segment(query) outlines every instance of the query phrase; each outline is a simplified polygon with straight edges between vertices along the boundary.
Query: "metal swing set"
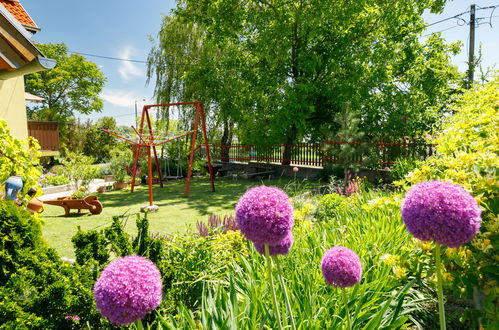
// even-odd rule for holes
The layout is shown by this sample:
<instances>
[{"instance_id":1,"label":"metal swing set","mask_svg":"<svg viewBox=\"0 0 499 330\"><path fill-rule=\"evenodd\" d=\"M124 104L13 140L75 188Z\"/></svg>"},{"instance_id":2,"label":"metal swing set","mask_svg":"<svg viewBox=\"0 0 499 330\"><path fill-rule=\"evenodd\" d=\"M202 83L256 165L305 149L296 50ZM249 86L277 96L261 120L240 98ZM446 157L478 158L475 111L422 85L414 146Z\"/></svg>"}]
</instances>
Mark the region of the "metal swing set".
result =
<instances>
[{"instance_id":1,"label":"metal swing set","mask_svg":"<svg viewBox=\"0 0 499 330\"><path fill-rule=\"evenodd\" d=\"M188 197L192 168L196 146L197 133L200 119L203 134L204 142L201 146L205 146L208 167L210 175L211 191L215 191L213 170L212 166L204 112L201 102L196 101L184 102L148 105L144 105L142 110L140 123L138 131L134 126L131 126L135 133L137 140L135 141L129 138L108 130L102 129L102 131L129 142L135 146L134 151L134 162L132 172L131 192L133 193L134 189L141 148L147 148L148 173L149 201L149 207L154 207L152 185L153 181L152 162L153 154L156 167L158 174L158 181L163 188L163 179L157 153L156 147L181 138L191 135L191 144L188 169L184 194L184 197ZM171 137L154 136L149 110L160 107L180 106L181 105L194 105L196 109L193 130L177 136ZM147 130L143 127L147 123ZM180 163L180 155L178 160Z\"/></svg>"}]
</instances>

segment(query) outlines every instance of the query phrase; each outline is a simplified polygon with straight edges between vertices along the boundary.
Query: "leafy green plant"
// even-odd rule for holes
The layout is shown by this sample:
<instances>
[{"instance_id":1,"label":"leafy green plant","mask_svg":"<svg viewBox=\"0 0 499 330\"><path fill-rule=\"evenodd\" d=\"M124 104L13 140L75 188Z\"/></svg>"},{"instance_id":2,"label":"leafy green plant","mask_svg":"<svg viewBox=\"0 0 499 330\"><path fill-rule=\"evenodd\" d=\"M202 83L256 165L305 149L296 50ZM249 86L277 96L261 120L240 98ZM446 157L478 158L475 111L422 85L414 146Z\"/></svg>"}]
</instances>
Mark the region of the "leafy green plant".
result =
<instances>
[{"instance_id":1,"label":"leafy green plant","mask_svg":"<svg viewBox=\"0 0 499 330\"><path fill-rule=\"evenodd\" d=\"M346 325L346 311L342 301L340 291L325 284L320 269L320 261L325 250L334 245L342 245L354 249L359 255L364 269L362 282L351 289L347 299L352 318L352 329L398 329L413 324L422 329L426 326L419 318L432 314L424 308L430 303L430 298L422 289L417 277L398 277L391 266L381 260L386 253L398 253L407 259L414 242L406 232L399 215L399 198L386 194L364 192L346 199L340 196L345 207L333 207L328 221L300 220L294 229L295 242L288 256L278 258L290 298L291 309L294 313L297 328L318 329L340 329ZM226 262L224 276L204 281L200 303L193 307L186 304L184 300L179 301L173 314L158 311L158 315L151 325L159 325L167 329L201 327L206 328L247 329L275 328L277 323L276 316L271 307L270 287L265 274L265 261L247 241L244 253L236 253L231 259L215 260L215 266ZM310 215L312 206L305 204L303 209L297 210L302 215ZM290 320L290 314L283 309L284 320ZM278 290L278 300L284 301L282 290Z\"/></svg>"},{"instance_id":2,"label":"leafy green plant","mask_svg":"<svg viewBox=\"0 0 499 330\"><path fill-rule=\"evenodd\" d=\"M97 262L97 264L102 265L109 261L110 254L107 248L107 241L104 235L100 231L92 230L87 232L83 232L79 226L78 230L71 240L75 249L76 262L82 265L93 262Z\"/></svg>"},{"instance_id":3,"label":"leafy green plant","mask_svg":"<svg viewBox=\"0 0 499 330\"><path fill-rule=\"evenodd\" d=\"M60 161L64 165L61 171L63 176L67 177L71 182L75 190L78 191L80 187L88 187L90 181L97 177L97 172L96 167L92 166L93 160L91 157L76 153L68 152L66 157Z\"/></svg>"},{"instance_id":4,"label":"leafy green plant","mask_svg":"<svg viewBox=\"0 0 499 330\"><path fill-rule=\"evenodd\" d=\"M97 327L105 329L109 327L107 322L101 319L95 308L91 289L93 284L95 273L87 268L63 262L53 249L48 247L41 234L41 224L39 219L10 201L1 200L0 205L0 260L1 266L0 271L0 329L22 328L69 329L75 328L75 324L64 315L77 315L83 322L92 324Z\"/></svg>"},{"instance_id":5,"label":"leafy green plant","mask_svg":"<svg viewBox=\"0 0 499 330\"><path fill-rule=\"evenodd\" d=\"M64 185L70 183L70 180L66 177L63 175L56 175L54 176L48 176L46 180L49 185L57 186L60 185Z\"/></svg>"},{"instance_id":6,"label":"leafy green plant","mask_svg":"<svg viewBox=\"0 0 499 330\"><path fill-rule=\"evenodd\" d=\"M323 196L319 198L318 204L315 216L316 216L317 220L322 221L330 220L334 218L337 214L338 210L347 206L347 202L345 198L341 195L337 193L332 193Z\"/></svg>"},{"instance_id":7,"label":"leafy green plant","mask_svg":"<svg viewBox=\"0 0 499 330\"><path fill-rule=\"evenodd\" d=\"M113 177L116 182L125 182L130 179L126 168L129 167L132 162L132 151L128 148L115 148L110 151L110 171Z\"/></svg>"},{"instance_id":8,"label":"leafy green plant","mask_svg":"<svg viewBox=\"0 0 499 330\"><path fill-rule=\"evenodd\" d=\"M37 186L37 181L41 174L41 172L38 159L40 155L39 151L40 149L38 142L34 139L30 138L23 140L19 140L12 137L5 121L0 120L0 189L4 188L5 181L11 176L15 175L23 177L25 181L21 193L26 193L28 189Z\"/></svg>"},{"instance_id":9,"label":"leafy green plant","mask_svg":"<svg viewBox=\"0 0 499 330\"><path fill-rule=\"evenodd\" d=\"M497 303L499 283L497 260L499 232L498 218L499 210L499 190L497 170L499 166L499 140L498 135L499 119L497 105L499 101L499 77L497 74L492 82L482 85L478 85L461 96L452 108L454 114L444 123L443 128L434 141L437 146L435 155L423 162L403 180L399 184L406 187L422 181L435 179L452 182L461 186L473 195L483 209L481 231L471 242L452 253L453 258L444 258L448 272L453 278L451 290L459 297L471 298L478 303L474 306L487 316L484 324L494 322L499 311Z\"/></svg>"},{"instance_id":10,"label":"leafy green plant","mask_svg":"<svg viewBox=\"0 0 499 330\"><path fill-rule=\"evenodd\" d=\"M418 159L413 157L400 157L395 160L395 164L390 168L390 176L391 176L393 180L401 180L408 174L412 171L416 169L419 163Z\"/></svg>"}]
</instances>

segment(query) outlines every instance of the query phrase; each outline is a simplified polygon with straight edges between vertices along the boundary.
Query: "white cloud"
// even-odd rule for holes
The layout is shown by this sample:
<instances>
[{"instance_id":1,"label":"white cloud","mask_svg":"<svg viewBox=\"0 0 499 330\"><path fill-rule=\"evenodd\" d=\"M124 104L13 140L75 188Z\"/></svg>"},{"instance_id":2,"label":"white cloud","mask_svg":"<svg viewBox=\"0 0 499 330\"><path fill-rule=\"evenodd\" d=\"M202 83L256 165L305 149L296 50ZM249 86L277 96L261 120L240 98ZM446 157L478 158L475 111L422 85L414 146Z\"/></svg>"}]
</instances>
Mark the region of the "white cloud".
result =
<instances>
[{"instance_id":1,"label":"white cloud","mask_svg":"<svg viewBox=\"0 0 499 330\"><path fill-rule=\"evenodd\" d=\"M127 90L115 89L107 89L105 88L100 95L103 100L108 102L115 106L127 108L134 108L135 100L140 99L135 93Z\"/></svg>"},{"instance_id":2,"label":"white cloud","mask_svg":"<svg viewBox=\"0 0 499 330\"><path fill-rule=\"evenodd\" d=\"M128 81L135 77L145 76L145 72L138 66L134 62L122 61L118 69L118 72L124 81ZM136 54L135 49L131 46L125 46L119 53L118 57L124 59L131 59Z\"/></svg>"}]
</instances>

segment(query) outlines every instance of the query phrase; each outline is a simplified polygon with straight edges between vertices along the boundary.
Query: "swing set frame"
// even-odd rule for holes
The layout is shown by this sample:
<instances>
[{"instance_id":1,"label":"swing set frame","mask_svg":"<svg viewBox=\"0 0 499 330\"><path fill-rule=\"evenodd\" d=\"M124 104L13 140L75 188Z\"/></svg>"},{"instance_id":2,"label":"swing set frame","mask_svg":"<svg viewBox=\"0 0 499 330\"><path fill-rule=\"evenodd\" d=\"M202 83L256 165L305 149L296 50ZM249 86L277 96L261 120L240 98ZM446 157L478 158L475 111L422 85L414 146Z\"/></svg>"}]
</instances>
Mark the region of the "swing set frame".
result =
<instances>
[{"instance_id":1,"label":"swing set frame","mask_svg":"<svg viewBox=\"0 0 499 330\"><path fill-rule=\"evenodd\" d=\"M192 168L194 157L194 153L197 148L196 143L197 134L199 126L199 120L201 120L201 124L207 158L208 167L210 175L211 191L215 192L213 168L211 162L211 158L206 127L205 114L201 102L198 101L184 102L144 105L142 110L140 123L138 131L135 127L131 126L138 138L137 142L107 130L102 131L127 141L135 145L134 156L134 161L131 185L131 191L133 194L141 148L147 148L148 172L149 200L150 207L153 205L152 176L152 153L154 154L154 158L158 174L158 179L161 187L163 187L163 179L156 148L158 146L187 136L192 135L188 170L185 189L184 193L184 197L188 197L192 172ZM153 135L153 131L149 111L159 107L179 106L180 105L194 105L196 109L193 130L183 134L162 141L158 141L158 137ZM147 135L144 135L144 125L146 122L148 129Z\"/></svg>"}]
</instances>

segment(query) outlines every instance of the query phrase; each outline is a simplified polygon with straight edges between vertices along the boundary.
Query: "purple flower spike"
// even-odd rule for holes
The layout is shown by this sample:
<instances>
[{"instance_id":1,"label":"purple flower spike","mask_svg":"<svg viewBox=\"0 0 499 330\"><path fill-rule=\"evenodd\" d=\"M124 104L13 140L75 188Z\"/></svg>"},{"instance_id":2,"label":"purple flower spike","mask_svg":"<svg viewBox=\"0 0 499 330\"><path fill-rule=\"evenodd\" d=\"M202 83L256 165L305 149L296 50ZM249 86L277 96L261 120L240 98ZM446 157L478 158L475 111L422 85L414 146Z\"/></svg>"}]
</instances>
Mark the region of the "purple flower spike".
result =
<instances>
[{"instance_id":1,"label":"purple flower spike","mask_svg":"<svg viewBox=\"0 0 499 330\"><path fill-rule=\"evenodd\" d=\"M448 182L436 181L427 181L415 185L408 191L402 203L402 218L409 232L415 237L424 241L434 241L439 244L453 248L458 247L470 241L479 232L481 221L481 212L475 199L461 187Z\"/></svg>"},{"instance_id":2,"label":"purple flower spike","mask_svg":"<svg viewBox=\"0 0 499 330\"><path fill-rule=\"evenodd\" d=\"M341 288L353 286L360 281L362 274L362 265L358 257L355 252L345 247L337 246L326 251L322 259L322 272L327 284L337 287L341 287Z\"/></svg>"},{"instance_id":3,"label":"purple flower spike","mask_svg":"<svg viewBox=\"0 0 499 330\"><path fill-rule=\"evenodd\" d=\"M282 241L275 245L269 245L269 254L270 256L281 255L287 255L290 250L293 244L294 240L292 232L290 231L288 235ZM255 248L261 255L265 256L265 246L264 244L254 243Z\"/></svg>"},{"instance_id":4,"label":"purple flower spike","mask_svg":"<svg viewBox=\"0 0 499 330\"><path fill-rule=\"evenodd\" d=\"M116 259L106 266L96 283L93 290L97 308L103 316L116 325L126 325L141 319L148 313L156 308L160 304L162 296L162 285L160 273L155 264L145 258L137 256L127 256L125 257Z\"/></svg>"},{"instance_id":5,"label":"purple flower spike","mask_svg":"<svg viewBox=\"0 0 499 330\"><path fill-rule=\"evenodd\" d=\"M271 244L275 245L287 237L293 226L293 208L285 192L275 187L260 186L249 189L240 199L236 207L236 219L240 230L247 239L257 244Z\"/></svg>"}]
</instances>

